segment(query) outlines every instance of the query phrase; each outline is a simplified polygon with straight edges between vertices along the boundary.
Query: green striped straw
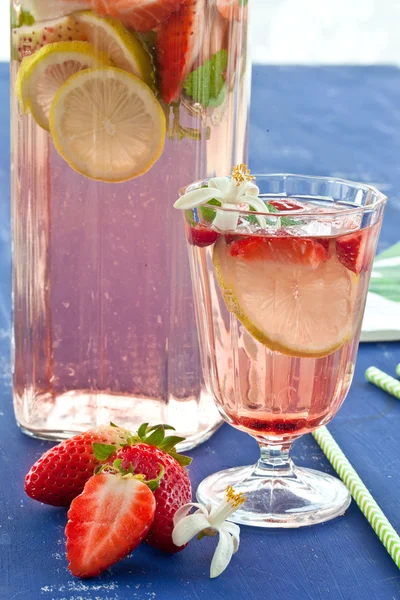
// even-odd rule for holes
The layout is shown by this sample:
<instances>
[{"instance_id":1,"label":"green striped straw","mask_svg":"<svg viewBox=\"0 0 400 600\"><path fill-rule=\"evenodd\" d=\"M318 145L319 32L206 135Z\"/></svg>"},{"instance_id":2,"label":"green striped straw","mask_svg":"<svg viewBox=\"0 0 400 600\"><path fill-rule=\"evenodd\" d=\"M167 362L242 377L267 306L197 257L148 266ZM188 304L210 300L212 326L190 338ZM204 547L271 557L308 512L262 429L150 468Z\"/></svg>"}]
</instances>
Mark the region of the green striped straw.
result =
<instances>
[{"instance_id":1,"label":"green striped straw","mask_svg":"<svg viewBox=\"0 0 400 600\"><path fill-rule=\"evenodd\" d=\"M400 376L400 362L396 367L396 373L399 378Z\"/></svg>"},{"instance_id":2,"label":"green striped straw","mask_svg":"<svg viewBox=\"0 0 400 600\"><path fill-rule=\"evenodd\" d=\"M382 371L375 367L370 367L365 371L365 376L367 380L395 397L400 400L400 382L394 378Z\"/></svg>"},{"instance_id":3,"label":"green striped straw","mask_svg":"<svg viewBox=\"0 0 400 600\"><path fill-rule=\"evenodd\" d=\"M326 456L342 480L350 491L352 496L397 566L400 570L400 538L348 460L326 427L321 427L312 434Z\"/></svg>"}]
</instances>

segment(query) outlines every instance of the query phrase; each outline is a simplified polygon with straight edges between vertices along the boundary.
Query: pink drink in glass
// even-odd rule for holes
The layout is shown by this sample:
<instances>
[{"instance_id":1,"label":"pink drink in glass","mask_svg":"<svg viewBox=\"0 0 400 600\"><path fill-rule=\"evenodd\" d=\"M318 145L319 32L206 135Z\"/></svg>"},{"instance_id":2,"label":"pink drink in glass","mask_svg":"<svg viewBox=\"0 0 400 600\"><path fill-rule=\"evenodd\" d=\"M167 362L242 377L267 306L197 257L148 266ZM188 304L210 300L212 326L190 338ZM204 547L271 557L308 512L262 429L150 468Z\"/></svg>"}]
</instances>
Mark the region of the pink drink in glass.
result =
<instances>
[{"instance_id":1,"label":"pink drink in glass","mask_svg":"<svg viewBox=\"0 0 400 600\"><path fill-rule=\"evenodd\" d=\"M231 468L209 476L198 486L197 497L201 503L217 505L229 485L246 496L246 502L231 516L234 522L263 527L297 527L325 521L344 513L350 501L349 491L341 482L327 474L294 466L289 451L293 441L327 423L333 418L347 395L353 376L368 285L386 199L379 191L366 185L330 178L295 175L258 175L253 183L244 165L234 168L232 181L220 178L195 183L184 189L175 207L185 211L184 220L189 252L203 370L207 389L212 393L221 414L228 423L254 436L260 447L260 459L255 465Z\"/></svg>"},{"instance_id":2,"label":"pink drink in glass","mask_svg":"<svg viewBox=\"0 0 400 600\"><path fill-rule=\"evenodd\" d=\"M198 313L207 312L208 324L212 331L210 352L208 377L217 403L225 419L231 424L254 435L265 435L282 439L299 437L330 421L342 404L352 380L365 299L380 223L359 231L350 231L344 222L340 233L335 235L306 235L292 226L289 232L280 230L249 236L245 234L220 234L214 247L190 246L191 259L198 272L201 303ZM237 300L226 280L242 271L243 281L239 276L234 285L241 287L241 298L249 297L249 305L258 306L260 314L246 310ZM362 267L356 264L357 259L351 252L359 244L366 247ZM314 320L314 312L323 313L328 325L320 334L316 329L320 323L321 314ZM270 310L271 324L263 328L264 310L266 321ZM291 336L295 326L303 330L303 335ZM292 346L302 342L304 347ZM214 253L214 267L210 266ZM260 309L263 302L269 306ZM258 318L260 327L253 322Z\"/></svg>"}]
</instances>

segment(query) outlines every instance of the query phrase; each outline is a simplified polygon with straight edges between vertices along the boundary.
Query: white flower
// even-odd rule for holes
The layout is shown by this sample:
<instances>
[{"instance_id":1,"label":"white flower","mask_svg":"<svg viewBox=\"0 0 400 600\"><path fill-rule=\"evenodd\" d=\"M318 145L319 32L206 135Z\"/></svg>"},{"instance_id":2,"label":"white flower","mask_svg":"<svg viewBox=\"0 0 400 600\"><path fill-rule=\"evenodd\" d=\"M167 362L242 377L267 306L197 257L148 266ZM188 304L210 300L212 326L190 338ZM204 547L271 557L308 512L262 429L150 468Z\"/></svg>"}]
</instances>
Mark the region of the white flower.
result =
<instances>
[{"instance_id":1,"label":"white flower","mask_svg":"<svg viewBox=\"0 0 400 600\"><path fill-rule=\"evenodd\" d=\"M174 206L176 209L185 210L193 209L205 204L213 199L218 200L224 210L217 210L215 218L213 222L213 227L221 231L228 231L236 229L239 218L238 206L242 209L251 209L263 213L269 212L266 204L258 197L260 192L259 188L252 181L246 180L238 184L238 183L227 177L217 177L209 180L208 187L200 188L190 191L183 195L175 202ZM259 215L255 215L261 227L266 227L265 218Z\"/></svg>"},{"instance_id":2,"label":"white flower","mask_svg":"<svg viewBox=\"0 0 400 600\"><path fill-rule=\"evenodd\" d=\"M240 530L237 524L226 521L246 499L242 493L235 493L232 487L228 487L224 499L220 505L215 507L206 506L196 503L187 503L176 512L174 519L174 527L172 538L175 545L180 546L187 544L190 540L196 536L200 539L205 536L215 536L219 533L219 541L212 560L209 577L214 578L220 575L227 567L234 553L238 550L240 541ZM188 514L192 508L198 508L194 513Z\"/></svg>"}]
</instances>

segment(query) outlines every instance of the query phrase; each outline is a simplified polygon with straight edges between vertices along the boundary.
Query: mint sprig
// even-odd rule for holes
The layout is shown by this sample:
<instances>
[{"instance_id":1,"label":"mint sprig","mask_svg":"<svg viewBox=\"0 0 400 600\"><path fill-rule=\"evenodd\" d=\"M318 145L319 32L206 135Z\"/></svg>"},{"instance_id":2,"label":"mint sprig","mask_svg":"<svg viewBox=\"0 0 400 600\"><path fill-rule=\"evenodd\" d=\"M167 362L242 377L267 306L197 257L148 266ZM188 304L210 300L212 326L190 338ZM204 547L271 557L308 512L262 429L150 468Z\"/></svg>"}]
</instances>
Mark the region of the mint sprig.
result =
<instances>
[{"instance_id":1,"label":"mint sprig","mask_svg":"<svg viewBox=\"0 0 400 600\"><path fill-rule=\"evenodd\" d=\"M34 24L36 22L35 21L31 13L27 11L23 10L21 10L19 14L19 17L17 21L16 21L14 12L12 12L12 28L17 28L26 25L30 26Z\"/></svg>"},{"instance_id":2,"label":"mint sprig","mask_svg":"<svg viewBox=\"0 0 400 600\"><path fill-rule=\"evenodd\" d=\"M293 219L286 217L281 217L281 226L283 227L287 227L301 224L301 220L297 219ZM280 212L278 208L277 208L271 204L268 203L267 206L269 212L271 213L275 213Z\"/></svg>"},{"instance_id":3,"label":"mint sprig","mask_svg":"<svg viewBox=\"0 0 400 600\"><path fill-rule=\"evenodd\" d=\"M183 84L186 94L204 107L213 106L217 106L223 102L225 95L224 91L225 81L223 74L227 67L228 63L228 54L226 50L222 49L207 60L200 66L189 74Z\"/></svg>"}]
</instances>

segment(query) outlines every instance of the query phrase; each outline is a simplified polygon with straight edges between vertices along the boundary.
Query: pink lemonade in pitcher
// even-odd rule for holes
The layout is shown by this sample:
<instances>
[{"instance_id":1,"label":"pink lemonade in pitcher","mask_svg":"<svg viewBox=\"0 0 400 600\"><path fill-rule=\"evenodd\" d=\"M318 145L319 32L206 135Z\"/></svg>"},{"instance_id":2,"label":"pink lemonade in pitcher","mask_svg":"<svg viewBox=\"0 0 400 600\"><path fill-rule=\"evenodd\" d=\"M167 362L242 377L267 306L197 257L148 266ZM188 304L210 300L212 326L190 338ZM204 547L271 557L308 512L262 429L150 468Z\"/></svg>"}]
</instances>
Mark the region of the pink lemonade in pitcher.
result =
<instances>
[{"instance_id":1,"label":"pink lemonade in pitcher","mask_svg":"<svg viewBox=\"0 0 400 600\"><path fill-rule=\"evenodd\" d=\"M186 448L208 438L221 421L202 378L187 255L180 220L172 207L178 189L189 180L223 173L246 155L249 79L247 48L248 3L221 0L15 0L12 4L12 89L16 98L12 104L13 218L14 404L18 424L29 434L57 439L111 420L132 428L143 422L171 424L187 438Z\"/></svg>"}]
</instances>

